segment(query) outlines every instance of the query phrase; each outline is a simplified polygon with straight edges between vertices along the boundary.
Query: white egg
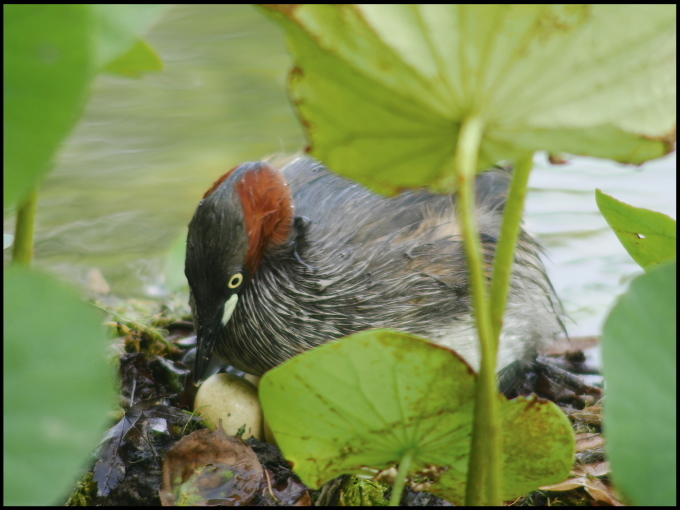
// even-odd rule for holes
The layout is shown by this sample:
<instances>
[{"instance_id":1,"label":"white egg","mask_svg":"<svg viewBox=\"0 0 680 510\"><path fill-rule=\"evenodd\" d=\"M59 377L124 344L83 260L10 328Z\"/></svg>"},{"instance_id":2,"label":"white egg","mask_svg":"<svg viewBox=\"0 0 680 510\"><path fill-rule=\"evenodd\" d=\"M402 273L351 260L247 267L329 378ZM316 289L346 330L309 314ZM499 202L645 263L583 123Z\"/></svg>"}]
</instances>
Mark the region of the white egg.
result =
<instances>
[{"instance_id":1,"label":"white egg","mask_svg":"<svg viewBox=\"0 0 680 510\"><path fill-rule=\"evenodd\" d=\"M260 440L264 438L263 427L263 415L258 399L256 387L244 379L235 375L222 373L213 375L204 382L198 390L194 404L194 409L196 413L204 418L207 426L216 429L221 418L222 427L227 434L236 435L245 424L243 439L253 436Z\"/></svg>"}]
</instances>

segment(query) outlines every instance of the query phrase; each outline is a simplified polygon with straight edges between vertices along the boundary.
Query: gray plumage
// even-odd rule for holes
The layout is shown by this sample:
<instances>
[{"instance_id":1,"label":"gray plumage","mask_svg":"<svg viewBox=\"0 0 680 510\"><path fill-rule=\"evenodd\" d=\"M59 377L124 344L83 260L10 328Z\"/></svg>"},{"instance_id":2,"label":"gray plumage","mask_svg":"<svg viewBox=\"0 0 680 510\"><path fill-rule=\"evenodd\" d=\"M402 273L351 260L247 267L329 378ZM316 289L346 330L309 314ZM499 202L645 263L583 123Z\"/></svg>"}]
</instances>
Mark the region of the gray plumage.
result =
<instances>
[{"instance_id":1,"label":"gray plumage","mask_svg":"<svg viewBox=\"0 0 680 510\"><path fill-rule=\"evenodd\" d=\"M281 169L292 193L295 220L288 242L265 252L254 275L241 292L232 318L220 332L214 350L228 362L239 369L258 376L294 355L325 342L369 328L394 328L417 334L457 350L477 369L478 347L471 314L470 293L462 240L452 213L452 198L445 195L433 195L423 191L409 191L389 199L375 194L360 185L328 172L320 163L303 156ZM560 306L539 257L539 246L522 230L519 240L499 352L499 369L517 361L532 359L538 349L562 330ZM477 176L477 218L489 273L509 177L506 170L496 169ZM190 274L190 257L214 260L228 255L217 242L196 253L187 252L187 272L194 294L201 292L196 269ZM199 233L190 233L190 243L208 243ZM191 296L195 318L200 296ZM213 276L221 286L227 276L216 272Z\"/></svg>"}]
</instances>

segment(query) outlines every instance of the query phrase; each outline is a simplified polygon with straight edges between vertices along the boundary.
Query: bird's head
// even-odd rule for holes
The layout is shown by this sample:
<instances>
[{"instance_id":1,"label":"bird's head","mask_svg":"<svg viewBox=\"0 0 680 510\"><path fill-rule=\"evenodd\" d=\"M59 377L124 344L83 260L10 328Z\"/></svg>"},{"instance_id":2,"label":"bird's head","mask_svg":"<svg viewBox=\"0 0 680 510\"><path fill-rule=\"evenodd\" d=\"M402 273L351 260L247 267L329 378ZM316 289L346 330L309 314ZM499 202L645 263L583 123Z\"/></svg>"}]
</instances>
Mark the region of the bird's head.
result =
<instances>
[{"instance_id":1,"label":"bird's head","mask_svg":"<svg viewBox=\"0 0 680 510\"><path fill-rule=\"evenodd\" d=\"M189 225L185 266L185 273L192 292L192 307L197 334L197 352L195 366L195 379L200 382L218 342L225 341L225 326L238 305L239 296L254 277L261 259L266 251L287 241L292 227L293 217L292 199L286 182L281 173L264 162L244 163L229 171L214 183L201 200Z\"/></svg>"}]
</instances>

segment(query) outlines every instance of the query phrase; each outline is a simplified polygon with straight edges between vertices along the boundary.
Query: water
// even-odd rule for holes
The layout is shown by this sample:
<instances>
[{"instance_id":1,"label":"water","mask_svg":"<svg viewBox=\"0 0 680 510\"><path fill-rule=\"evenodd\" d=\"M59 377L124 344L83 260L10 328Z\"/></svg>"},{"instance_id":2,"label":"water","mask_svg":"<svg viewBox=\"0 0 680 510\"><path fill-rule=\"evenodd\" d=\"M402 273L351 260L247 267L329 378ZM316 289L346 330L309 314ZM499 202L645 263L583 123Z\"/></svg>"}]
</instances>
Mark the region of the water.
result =
<instances>
[{"instance_id":1,"label":"water","mask_svg":"<svg viewBox=\"0 0 680 510\"><path fill-rule=\"evenodd\" d=\"M241 162L261 159L267 155L291 153L305 146L302 134L285 94L285 80L290 63L279 30L251 6L174 6L146 38L165 61L166 71L134 80L102 74L96 81L85 114L59 156L56 166L41 188L36 228L36 264L66 279L86 286L90 269L98 267L115 293L123 295L154 295L181 282L181 242L199 197L219 175ZM675 154L637 168L586 158L575 158L566 166L548 166L543 155L537 156L527 206L526 226L546 246L548 271L569 315L575 322L567 326L572 335L600 333L603 318L632 276L640 272L597 211L593 192L596 187L628 203L675 215ZM166 254L172 245L178 254L168 266ZM4 232L13 233L13 217L5 219Z\"/></svg>"},{"instance_id":2,"label":"water","mask_svg":"<svg viewBox=\"0 0 680 510\"><path fill-rule=\"evenodd\" d=\"M529 231L536 235L545 248L548 258L546 264L549 275L573 323L567 324L569 334L575 336L601 333L604 319L618 296L624 292L630 280L643 272L626 252L599 212L595 202L595 187L631 205L661 212L675 218L676 200L676 154L649 162L639 168L591 158L575 157L566 165L557 166L549 165L542 154L535 158L535 167L530 179L526 208L526 223Z\"/></svg>"}]
</instances>

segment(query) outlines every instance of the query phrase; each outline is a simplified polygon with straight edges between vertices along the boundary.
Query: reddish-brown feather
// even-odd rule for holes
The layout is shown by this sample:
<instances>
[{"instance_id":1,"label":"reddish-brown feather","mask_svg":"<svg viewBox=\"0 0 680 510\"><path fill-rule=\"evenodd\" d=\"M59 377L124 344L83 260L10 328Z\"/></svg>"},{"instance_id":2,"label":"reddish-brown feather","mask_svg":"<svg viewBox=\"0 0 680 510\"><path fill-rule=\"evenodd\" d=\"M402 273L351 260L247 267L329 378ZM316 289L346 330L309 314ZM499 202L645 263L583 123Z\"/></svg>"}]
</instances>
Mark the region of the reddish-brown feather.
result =
<instances>
[{"instance_id":1,"label":"reddish-brown feather","mask_svg":"<svg viewBox=\"0 0 680 510\"><path fill-rule=\"evenodd\" d=\"M282 174L267 164L263 164L259 167L245 173L240 181L236 183L235 188L241 200L245 229L248 236L248 249L246 257L246 269L253 275L265 250L282 243L286 241L292 227L293 220L292 199L289 188Z\"/></svg>"}]
</instances>

